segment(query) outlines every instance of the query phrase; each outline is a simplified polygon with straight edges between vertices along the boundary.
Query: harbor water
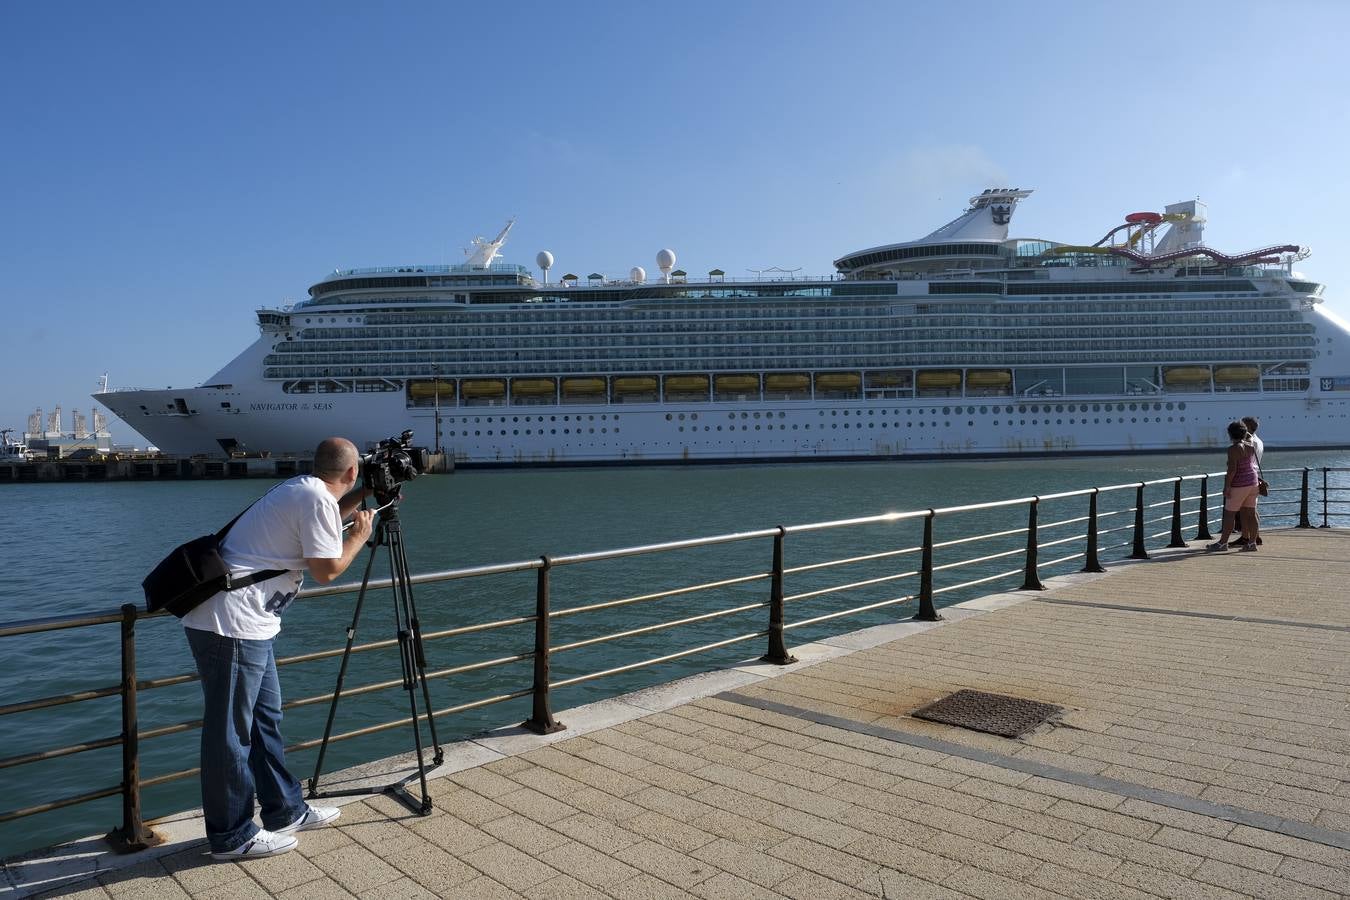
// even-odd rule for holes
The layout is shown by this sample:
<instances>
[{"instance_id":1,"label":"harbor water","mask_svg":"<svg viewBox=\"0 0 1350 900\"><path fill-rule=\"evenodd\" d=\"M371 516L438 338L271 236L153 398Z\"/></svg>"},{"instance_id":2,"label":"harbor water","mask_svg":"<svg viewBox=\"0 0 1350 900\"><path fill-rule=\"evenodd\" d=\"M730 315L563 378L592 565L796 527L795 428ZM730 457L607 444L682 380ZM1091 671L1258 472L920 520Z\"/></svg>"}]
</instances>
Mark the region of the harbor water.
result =
<instances>
[{"instance_id":1,"label":"harbor water","mask_svg":"<svg viewBox=\"0 0 1350 900\"><path fill-rule=\"evenodd\" d=\"M416 574L828 520L1037 495L1222 469L1222 451L1207 454L1118 456L1071 459L462 471L406 485L400 518L411 571ZM219 527L269 487L265 480L18 484L0 487L9 525L0 546L0 569L8 578L0 600L0 622L112 609L141 602L139 582L172 545ZM772 542L760 540L555 569L551 586L554 611L769 570ZM0 705L118 683L118 628L103 626L0 639ZM535 572L417 586L415 594L424 632L534 614ZM553 680L620 666L762 629L768 617L761 610L554 655ZM554 645L764 600L768 581L756 581L555 621ZM0 718L4 758L111 736L121 731L118 699L110 697ZM121 751L110 748L0 770L5 811L117 784ZM554 713L566 723L566 708L761 655L764 643L756 640L555 690ZM109 798L0 825L0 856L105 831L121 823L119 802ZM916 545L917 521L793 535L785 547L788 567ZM356 601L349 595L302 600L288 610L277 646L278 657L342 647ZM430 670L527 653L534 647L531 624L429 642ZM528 688L531 664L522 661L431 682L436 709ZM154 619L137 628L138 677L143 680L192 671L192 662L176 619ZM141 731L199 718L199 688L190 683L140 694ZM339 733L407 716L407 693L394 689L343 699L334 730ZM438 719L441 742L520 722L530 714L528 697ZM199 732L190 730L142 742L142 779L196 766ZM325 771L412 749L411 731L403 727L332 745ZM786 590L796 594L918 567L916 556L790 576ZM788 622L917 591L911 579L789 605ZM940 541L1026 524L1024 506L939 519ZM331 691L340 660L330 658L283 668L282 687L287 700ZM788 631L787 645L913 615L913 603ZM145 790L147 818L199 805L196 776ZM392 649L353 656L349 687L399 677L398 653ZM370 592L357 641L393 638L393 605L388 591ZM1265 467L1350 467L1350 451L1284 452L1270 450ZM326 702L287 711L286 734L291 742L319 737L328 709ZM942 586L1016 568L1022 561L1014 555L986 566L942 574ZM938 605L1021 585L1010 578L941 594ZM1133 491L1103 497L1103 513L1118 512L1109 527L1126 525ZM1104 564L1128 554L1124 530L1103 541ZM1043 512L1041 522L1084 515L1081 501ZM291 768L303 780L313 773L314 754L294 753ZM1289 504L1267 523L1292 525L1297 508ZM388 577L387 560L377 555L373 577ZM341 580L360 580L364 555ZM1270 479L1279 487L1296 485L1296 473ZM1016 534L999 546L1014 549L1026 540ZM1077 570L1081 558L1043 574ZM1184 521L1188 540L1196 532L1193 512Z\"/></svg>"}]
</instances>

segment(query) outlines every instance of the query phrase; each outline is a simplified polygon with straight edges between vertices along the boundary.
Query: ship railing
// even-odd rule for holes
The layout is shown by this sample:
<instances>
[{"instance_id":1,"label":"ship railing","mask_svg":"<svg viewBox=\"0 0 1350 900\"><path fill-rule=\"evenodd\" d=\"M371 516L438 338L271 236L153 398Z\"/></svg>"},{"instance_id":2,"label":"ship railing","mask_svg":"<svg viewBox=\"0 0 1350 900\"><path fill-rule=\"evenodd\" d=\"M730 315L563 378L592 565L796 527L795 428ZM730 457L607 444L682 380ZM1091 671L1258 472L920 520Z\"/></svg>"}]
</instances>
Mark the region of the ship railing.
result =
<instances>
[{"instance_id":1,"label":"ship railing","mask_svg":"<svg viewBox=\"0 0 1350 900\"><path fill-rule=\"evenodd\" d=\"M515 700L530 700L530 714L523 727L543 734L562 727L552 713L552 691L755 642L764 644L763 662L784 665L795 662L786 639L790 631L814 629L847 617L875 625L877 612L912 606L915 621L939 621L937 598L1001 583L1022 591L1044 590L1043 574L1052 571L1103 572L1108 559L1148 559L1151 547L1185 548L1189 541L1209 540L1222 506L1223 472L1209 472L978 503L767 528L586 553L557 555L415 575L412 584L469 582L534 572L534 612L423 633L426 644L528 626L533 633L533 646L495 646L488 658L424 673L429 682L514 664L533 664L531 681L430 711L438 719ZM91 790L0 813L0 824L120 795L122 822L107 837L119 851L142 849L159 841L143 820L142 790L199 775L199 768L142 775L141 742L201 729L200 718L143 728L138 720L139 694L200 680L195 671L142 680L136 671L137 625L167 614L148 614L130 602L114 610L0 623L0 638L115 625L120 630L119 682L0 705L0 718L113 697L120 699L121 732L0 759L0 770L9 770L101 749L121 747L121 778ZM714 578L554 608L551 585L560 570L719 547L764 545L771 546L766 565ZM1308 528L1350 523L1350 467L1265 469L1271 489L1260 510L1265 523ZM749 585L757 592L729 605L569 641L553 642L550 626L562 620L710 593L734 597ZM691 633L693 644L671 641L655 655L619 665L592 666L562 678L550 675L553 657L647 635ZM788 549L816 533L854 531L856 554L789 563ZM412 715L333 735L330 744L414 724ZM276 659L279 668L342 656L343 646ZM367 683L342 691L344 699L402 687L402 678ZM358 584L340 584L301 591L302 600L357 592ZM748 627L729 623L716 635L697 634L702 626L751 615L756 617ZM354 644L352 654L395 650L397 639ZM333 702L333 692L287 701L283 710ZM882 566L861 577L835 574L860 565ZM857 596L860 591L871 595L840 609L822 603ZM322 739L309 737L287 748L290 753L316 747ZM1000 527L979 532L973 524L1001 515ZM372 580L369 590L390 588L391 580ZM803 582L808 589L788 592L789 580ZM1057 518L1039 520L1048 507ZM803 611L789 622L789 608ZM429 713L415 716L419 728Z\"/></svg>"}]
</instances>

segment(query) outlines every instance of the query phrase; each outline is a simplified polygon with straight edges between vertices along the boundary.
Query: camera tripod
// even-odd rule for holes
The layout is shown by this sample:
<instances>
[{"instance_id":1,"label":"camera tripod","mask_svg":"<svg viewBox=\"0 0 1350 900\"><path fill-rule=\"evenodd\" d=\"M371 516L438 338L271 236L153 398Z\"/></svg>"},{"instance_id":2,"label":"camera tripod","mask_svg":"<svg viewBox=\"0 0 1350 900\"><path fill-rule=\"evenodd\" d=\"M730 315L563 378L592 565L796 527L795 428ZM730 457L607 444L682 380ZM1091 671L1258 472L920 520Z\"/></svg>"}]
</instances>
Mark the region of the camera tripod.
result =
<instances>
[{"instance_id":1,"label":"camera tripod","mask_svg":"<svg viewBox=\"0 0 1350 900\"><path fill-rule=\"evenodd\" d=\"M396 502L399 496L396 491L392 497L376 496L381 505L370 542L370 551L351 623L347 632L347 640L313 776L309 783L308 798L346 796L387 792L421 815L429 814L433 806L428 789L418 708L417 689L420 684L434 754L432 765L439 766L444 760L444 754L437 738L427 682L424 646L414 601ZM319 791L319 780L371 576L374 561L382 544L387 548L390 562L396 631L402 671L402 688L408 692L421 793L420 802L406 790L412 776L386 786Z\"/></svg>"}]
</instances>

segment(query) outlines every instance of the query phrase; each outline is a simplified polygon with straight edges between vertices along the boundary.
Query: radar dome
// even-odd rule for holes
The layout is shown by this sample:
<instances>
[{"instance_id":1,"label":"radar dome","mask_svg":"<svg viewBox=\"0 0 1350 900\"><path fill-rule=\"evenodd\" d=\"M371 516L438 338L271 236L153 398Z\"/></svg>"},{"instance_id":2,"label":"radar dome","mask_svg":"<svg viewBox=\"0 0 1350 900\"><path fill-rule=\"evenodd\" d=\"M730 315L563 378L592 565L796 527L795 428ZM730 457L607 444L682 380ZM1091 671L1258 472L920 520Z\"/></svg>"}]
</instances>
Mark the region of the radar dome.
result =
<instances>
[{"instance_id":1,"label":"radar dome","mask_svg":"<svg viewBox=\"0 0 1350 900\"><path fill-rule=\"evenodd\" d=\"M641 266L635 266L630 271L630 280L637 283L643 283L646 279L646 272Z\"/></svg>"},{"instance_id":2,"label":"radar dome","mask_svg":"<svg viewBox=\"0 0 1350 900\"><path fill-rule=\"evenodd\" d=\"M656 256L657 267L664 272L668 271L674 267L676 260L676 255L673 250L667 249L661 249Z\"/></svg>"},{"instance_id":3,"label":"radar dome","mask_svg":"<svg viewBox=\"0 0 1350 900\"><path fill-rule=\"evenodd\" d=\"M540 269L547 270L552 267L554 260L553 255L547 251L540 251L536 257L536 264Z\"/></svg>"}]
</instances>

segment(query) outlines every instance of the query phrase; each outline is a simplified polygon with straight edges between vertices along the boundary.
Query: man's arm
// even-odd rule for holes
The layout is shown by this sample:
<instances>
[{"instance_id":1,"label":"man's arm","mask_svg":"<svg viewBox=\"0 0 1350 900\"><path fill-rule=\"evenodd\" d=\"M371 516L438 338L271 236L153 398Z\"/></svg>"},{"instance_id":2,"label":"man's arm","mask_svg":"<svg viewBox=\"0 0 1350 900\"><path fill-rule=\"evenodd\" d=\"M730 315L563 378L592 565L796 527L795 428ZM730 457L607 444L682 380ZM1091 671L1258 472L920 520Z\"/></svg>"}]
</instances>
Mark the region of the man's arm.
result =
<instances>
[{"instance_id":1,"label":"man's arm","mask_svg":"<svg viewBox=\"0 0 1350 900\"><path fill-rule=\"evenodd\" d=\"M371 492L366 488L363 487L359 488L355 488L342 497L339 501L339 508L341 517L345 520L360 504Z\"/></svg>"},{"instance_id":2,"label":"man's arm","mask_svg":"<svg viewBox=\"0 0 1350 900\"><path fill-rule=\"evenodd\" d=\"M305 558L309 573L319 584L324 585L331 583L349 567L371 534L374 511L368 510L358 510L353 514L351 528L342 540L342 555L338 558ZM341 500L343 505L354 495L363 493L359 490L352 492ZM359 497L353 501L353 506L360 501Z\"/></svg>"}]
</instances>

